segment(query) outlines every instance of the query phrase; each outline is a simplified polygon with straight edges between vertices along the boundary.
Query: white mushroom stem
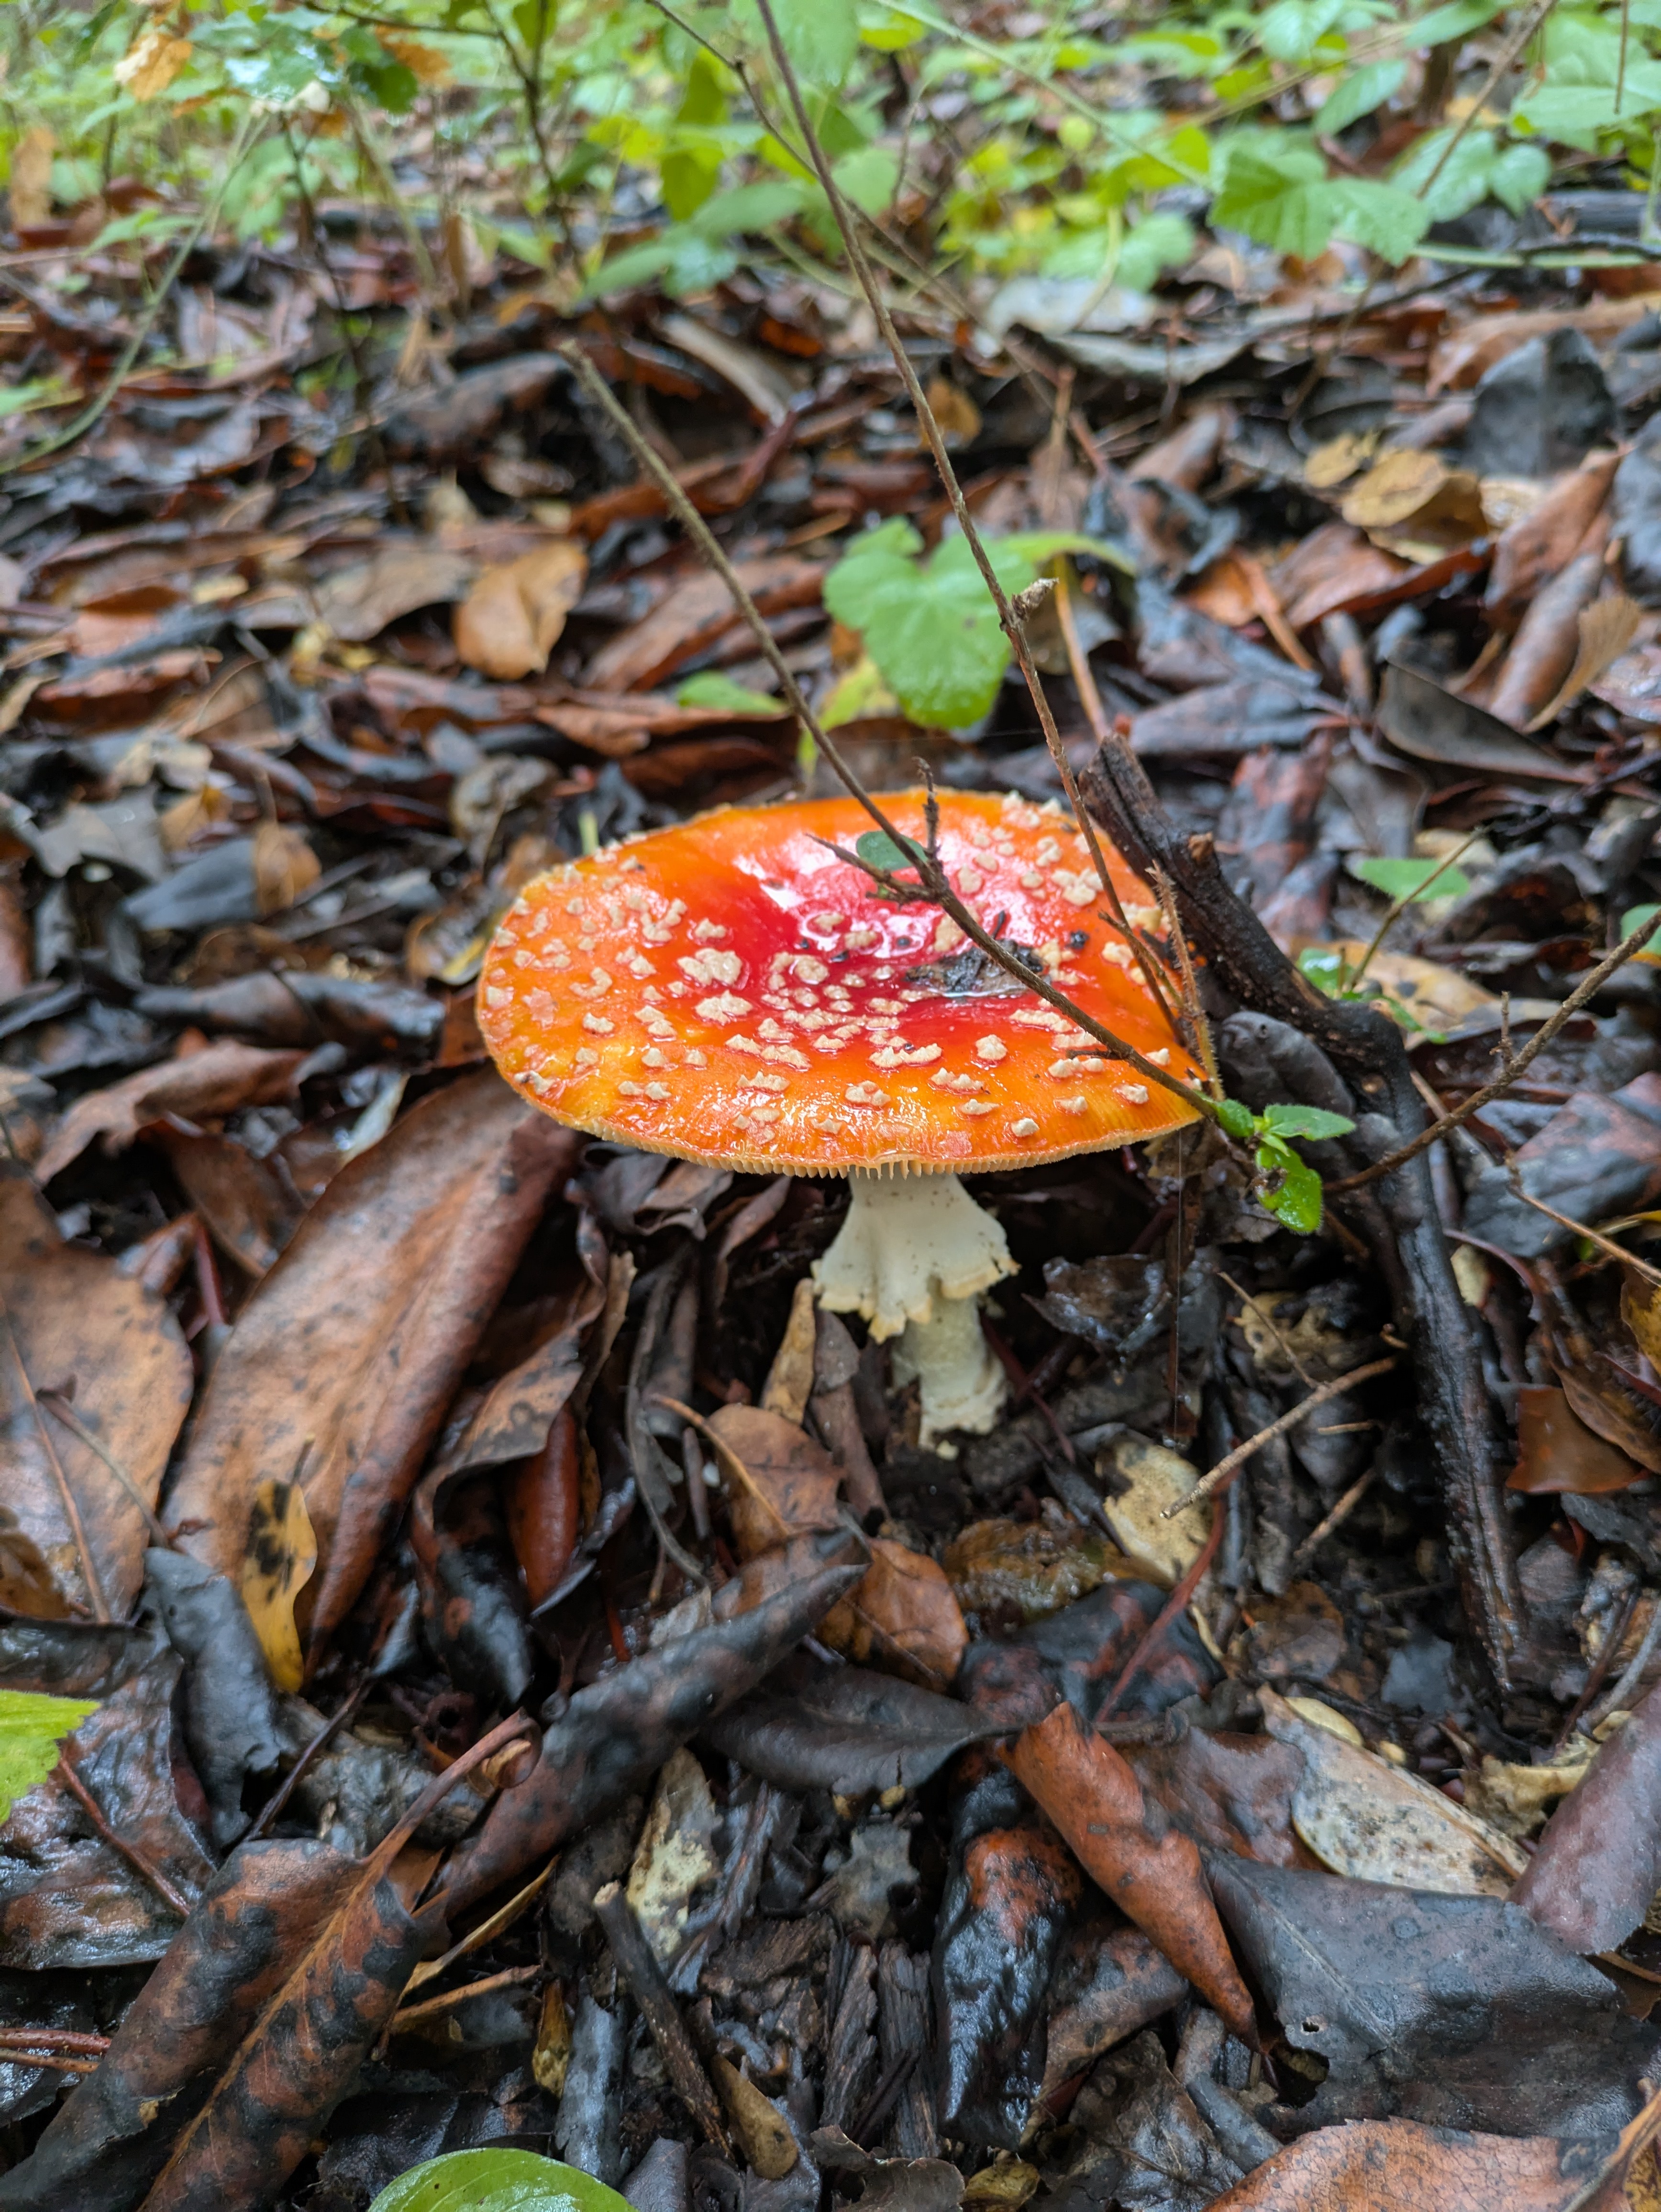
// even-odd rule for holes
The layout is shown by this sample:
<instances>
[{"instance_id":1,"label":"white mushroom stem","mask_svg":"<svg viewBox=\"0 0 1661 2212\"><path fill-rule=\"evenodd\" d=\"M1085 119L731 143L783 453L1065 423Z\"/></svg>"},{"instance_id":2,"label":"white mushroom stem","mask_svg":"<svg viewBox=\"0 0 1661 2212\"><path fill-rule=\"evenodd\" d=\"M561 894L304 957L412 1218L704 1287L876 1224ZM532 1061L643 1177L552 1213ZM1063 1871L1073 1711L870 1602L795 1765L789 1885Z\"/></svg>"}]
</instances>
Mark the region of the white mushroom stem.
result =
<instances>
[{"instance_id":1,"label":"white mushroom stem","mask_svg":"<svg viewBox=\"0 0 1661 2212\"><path fill-rule=\"evenodd\" d=\"M952 1428L983 1434L992 1429L1007 1391L1003 1372L985 1342L979 1320L980 1292L1015 1269L1001 1226L971 1199L954 1174L879 1175L855 1170L849 1176L851 1202L841 1232L813 1271L820 1304L830 1311L861 1313L876 1340L900 1337L894 1360L897 1376L919 1382L922 1419L920 1441L926 1449Z\"/></svg>"}]
</instances>

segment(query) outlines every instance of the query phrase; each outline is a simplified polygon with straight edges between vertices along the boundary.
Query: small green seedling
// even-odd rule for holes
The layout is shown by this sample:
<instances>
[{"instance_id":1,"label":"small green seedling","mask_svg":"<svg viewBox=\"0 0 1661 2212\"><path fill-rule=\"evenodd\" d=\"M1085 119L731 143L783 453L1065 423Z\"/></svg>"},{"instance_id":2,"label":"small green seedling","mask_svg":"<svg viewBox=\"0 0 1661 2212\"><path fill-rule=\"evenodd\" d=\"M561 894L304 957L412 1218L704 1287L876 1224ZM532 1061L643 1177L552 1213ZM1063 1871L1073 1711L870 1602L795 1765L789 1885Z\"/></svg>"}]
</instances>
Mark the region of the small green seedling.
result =
<instances>
[{"instance_id":1,"label":"small green seedling","mask_svg":"<svg viewBox=\"0 0 1661 2212\"><path fill-rule=\"evenodd\" d=\"M1240 1143L1251 1145L1262 1180L1256 1194L1264 1209L1298 1234L1313 1234L1319 1229L1323 1213L1323 1188L1320 1176L1291 1146L1294 1137L1317 1141L1351 1133L1356 1125L1348 1117L1325 1110L1291 1103L1275 1103L1258 1115L1238 1101L1224 1100L1218 1109L1217 1120L1226 1133Z\"/></svg>"}]
</instances>

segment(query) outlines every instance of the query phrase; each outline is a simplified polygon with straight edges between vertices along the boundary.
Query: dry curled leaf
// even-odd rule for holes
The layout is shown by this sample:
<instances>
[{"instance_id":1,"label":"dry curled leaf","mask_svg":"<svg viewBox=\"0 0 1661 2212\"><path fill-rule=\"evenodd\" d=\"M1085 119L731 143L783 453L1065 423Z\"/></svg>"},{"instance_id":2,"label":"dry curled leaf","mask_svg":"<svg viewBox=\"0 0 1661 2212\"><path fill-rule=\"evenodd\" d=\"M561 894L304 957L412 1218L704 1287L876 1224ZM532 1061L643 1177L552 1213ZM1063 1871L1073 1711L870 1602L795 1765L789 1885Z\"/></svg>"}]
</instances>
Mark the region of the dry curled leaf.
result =
<instances>
[{"instance_id":1,"label":"dry curled leaf","mask_svg":"<svg viewBox=\"0 0 1661 2212\"><path fill-rule=\"evenodd\" d=\"M286 910L318 880L322 868L303 831L269 820L261 823L254 835L252 858L256 904L262 918Z\"/></svg>"},{"instance_id":2,"label":"dry curled leaf","mask_svg":"<svg viewBox=\"0 0 1661 2212\"><path fill-rule=\"evenodd\" d=\"M191 58L192 49L191 40L177 36L162 28L150 28L142 31L113 69L113 76L137 102L149 101L166 91Z\"/></svg>"},{"instance_id":3,"label":"dry curled leaf","mask_svg":"<svg viewBox=\"0 0 1661 2212\"><path fill-rule=\"evenodd\" d=\"M545 670L551 648L563 632L569 613L581 595L587 573L587 557L581 547L568 540L557 540L509 562L485 568L474 583L453 621L454 641L460 660L496 681L510 681Z\"/></svg>"}]
</instances>

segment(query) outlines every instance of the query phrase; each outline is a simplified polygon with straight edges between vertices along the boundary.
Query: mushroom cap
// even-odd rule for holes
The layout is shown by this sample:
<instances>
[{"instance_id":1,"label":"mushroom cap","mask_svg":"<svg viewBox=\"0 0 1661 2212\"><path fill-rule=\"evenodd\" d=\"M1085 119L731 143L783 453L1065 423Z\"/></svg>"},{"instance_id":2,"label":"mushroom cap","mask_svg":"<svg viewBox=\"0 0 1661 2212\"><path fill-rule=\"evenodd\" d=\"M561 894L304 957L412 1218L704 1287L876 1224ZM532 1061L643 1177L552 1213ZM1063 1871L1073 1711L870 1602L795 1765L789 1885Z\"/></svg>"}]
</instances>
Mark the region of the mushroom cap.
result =
<instances>
[{"instance_id":1,"label":"mushroom cap","mask_svg":"<svg viewBox=\"0 0 1661 2212\"><path fill-rule=\"evenodd\" d=\"M853 848L870 820L852 799L725 810L630 840L534 880L521 893L489 948L479 981L478 1022L497 1066L517 1089L558 1121L632 1147L745 1170L835 1176L857 1170L995 1171L1147 1139L1196 1119L1192 1109L1121 1061L1066 1056L1092 1039L979 952L937 907L895 902L819 840ZM1033 954L1056 986L1118 1036L1190 1080L1193 1066L1110 921L1086 845L1068 817L1011 796L940 794L940 854L955 888L990 929ZM1110 852L1116 887L1134 922L1159 927L1143 884ZM884 794L882 808L904 835L925 836L922 794Z\"/></svg>"}]
</instances>

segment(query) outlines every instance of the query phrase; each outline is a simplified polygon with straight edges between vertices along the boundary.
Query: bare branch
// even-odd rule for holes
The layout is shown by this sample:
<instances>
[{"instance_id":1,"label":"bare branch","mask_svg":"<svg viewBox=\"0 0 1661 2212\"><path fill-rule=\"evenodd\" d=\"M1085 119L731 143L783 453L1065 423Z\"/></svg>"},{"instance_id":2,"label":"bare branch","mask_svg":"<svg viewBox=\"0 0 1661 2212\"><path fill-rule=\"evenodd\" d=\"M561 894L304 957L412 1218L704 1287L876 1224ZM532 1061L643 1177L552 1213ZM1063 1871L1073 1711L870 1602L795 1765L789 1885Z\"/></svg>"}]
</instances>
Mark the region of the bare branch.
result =
<instances>
[{"instance_id":1,"label":"bare branch","mask_svg":"<svg viewBox=\"0 0 1661 2212\"><path fill-rule=\"evenodd\" d=\"M1402 1167L1494 1100L1504 1095L1617 969L1644 949L1661 928L1661 908L1649 920L1630 933L1587 975L1507 1065L1503 1073L1403 1145L1357 1174L1326 1186L1329 1198L1358 1189Z\"/></svg>"}]
</instances>

